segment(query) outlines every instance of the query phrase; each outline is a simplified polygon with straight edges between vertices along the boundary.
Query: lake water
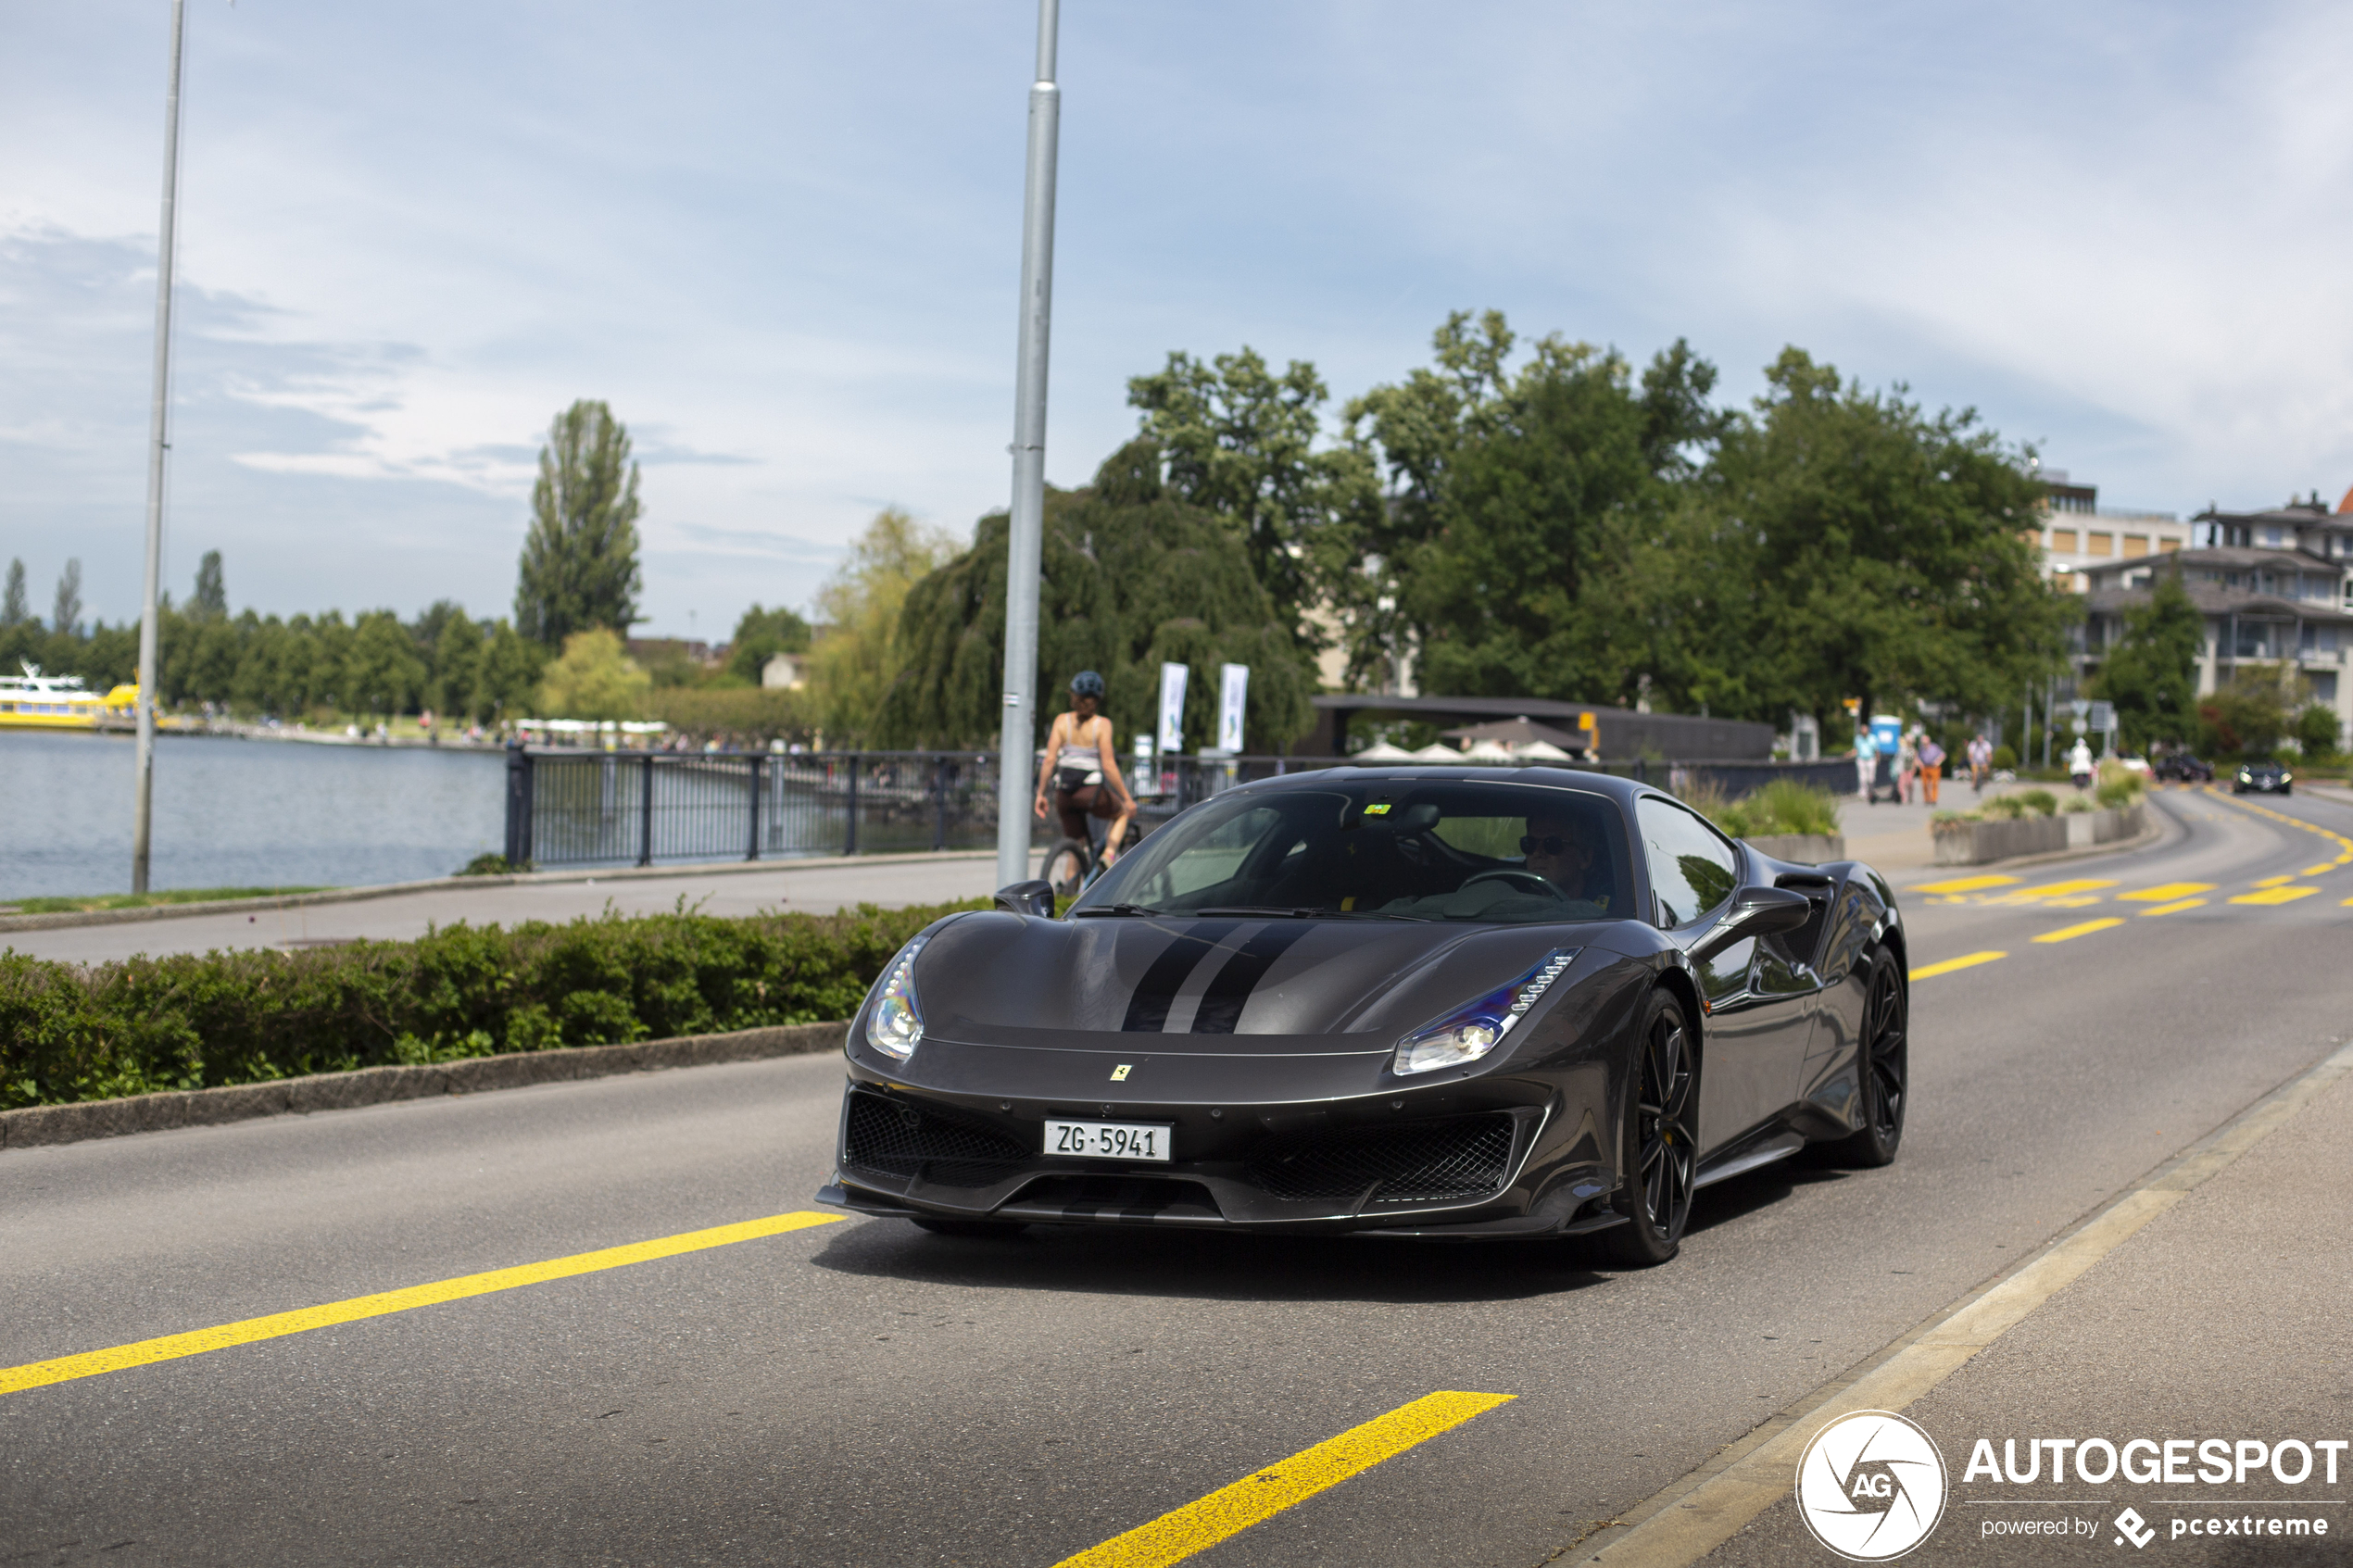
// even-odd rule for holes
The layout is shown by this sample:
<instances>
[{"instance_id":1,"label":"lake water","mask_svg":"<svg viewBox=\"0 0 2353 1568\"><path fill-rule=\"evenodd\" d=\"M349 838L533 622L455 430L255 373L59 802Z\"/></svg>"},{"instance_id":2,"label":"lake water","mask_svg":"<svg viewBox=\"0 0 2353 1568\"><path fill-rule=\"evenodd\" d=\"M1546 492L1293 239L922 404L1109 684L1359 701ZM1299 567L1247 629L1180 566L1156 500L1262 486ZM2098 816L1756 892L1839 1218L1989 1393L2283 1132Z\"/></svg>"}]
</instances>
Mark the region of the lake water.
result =
<instances>
[{"instance_id":1,"label":"lake water","mask_svg":"<svg viewBox=\"0 0 2353 1568\"><path fill-rule=\"evenodd\" d=\"M165 734L157 738L150 884L157 890L234 885L369 884L449 875L479 853L503 849L505 761L501 753L257 741ZM0 898L127 892L130 886L134 779L133 742L129 736L93 734L0 732Z\"/></svg>"}]
</instances>

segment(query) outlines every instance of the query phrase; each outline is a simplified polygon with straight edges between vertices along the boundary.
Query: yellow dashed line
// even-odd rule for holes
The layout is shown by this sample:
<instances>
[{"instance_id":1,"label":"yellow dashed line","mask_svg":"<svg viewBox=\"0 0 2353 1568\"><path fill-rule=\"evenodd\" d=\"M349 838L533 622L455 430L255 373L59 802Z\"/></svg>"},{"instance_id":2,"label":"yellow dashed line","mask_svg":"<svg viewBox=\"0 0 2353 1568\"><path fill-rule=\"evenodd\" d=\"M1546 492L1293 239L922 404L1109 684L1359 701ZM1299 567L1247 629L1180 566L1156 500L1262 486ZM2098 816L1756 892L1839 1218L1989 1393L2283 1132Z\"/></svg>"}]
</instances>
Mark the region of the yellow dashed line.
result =
<instances>
[{"instance_id":1,"label":"yellow dashed line","mask_svg":"<svg viewBox=\"0 0 2353 1568\"><path fill-rule=\"evenodd\" d=\"M2341 861L2330 861L2309 867L2304 869L2296 874L2303 877L2312 877L2324 874L2344 862Z\"/></svg>"},{"instance_id":2,"label":"yellow dashed line","mask_svg":"<svg viewBox=\"0 0 2353 1568\"><path fill-rule=\"evenodd\" d=\"M2065 941L2123 924L2124 920L2115 917L2108 917L2083 922L2034 936L2032 940L2038 943L2054 943Z\"/></svg>"},{"instance_id":3,"label":"yellow dashed line","mask_svg":"<svg viewBox=\"0 0 2353 1568\"><path fill-rule=\"evenodd\" d=\"M2078 893L2109 888L2117 885L2117 879L2078 879L2050 884L2035 887L2022 888L2004 896L2004 901L2054 898Z\"/></svg>"},{"instance_id":4,"label":"yellow dashed line","mask_svg":"<svg viewBox=\"0 0 2353 1568\"><path fill-rule=\"evenodd\" d=\"M2227 901L2235 905L2280 905L2319 893L2319 889L2309 886L2271 886L2263 891L2233 897Z\"/></svg>"},{"instance_id":5,"label":"yellow dashed line","mask_svg":"<svg viewBox=\"0 0 2353 1568\"><path fill-rule=\"evenodd\" d=\"M2179 912L2203 906L2208 901L2201 897L2191 897L2141 911L2144 916L2160 916Z\"/></svg>"},{"instance_id":6,"label":"yellow dashed line","mask_svg":"<svg viewBox=\"0 0 2353 1568\"><path fill-rule=\"evenodd\" d=\"M846 1214L799 1211L510 1268L459 1277L0 1370L0 1395L539 1283L634 1264L845 1220Z\"/></svg>"},{"instance_id":7,"label":"yellow dashed line","mask_svg":"<svg viewBox=\"0 0 2353 1568\"><path fill-rule=\"evenodd\" d=\"M2139 902L2165 902L2213 891L2215 884L2189 882L2175 882L2117 896L2122 900Z\"/></svg>"},{"instance_id":8,"label":"yellow dashed line","mask_svg":"<svg viewBox=\"0 0 2353 1568\"><path fill-rule=\"evenodd\" d=\"M1985 874L1916 885L1909 891L1931 894L1959 894L1984 890L1990 888L2014 885L2020 879L2016 877L1997 874Z\"/></svg>"},{"instance_id":9,"label":"yellow dashed line","mask_svg":"<svg viewBox=\"0 0 2353 1568\"><path fill-rule=\"evenodd\" d=\"M2006 958L2007 954L2003 951L1982 951L1971 954L1915 968L1909 971L1908 979L1915 981L1935 977Z\"/></svg>"},{"instance_id":10,"label":"yellow dashed line","mask_svg":"<svg viewBox=\"0 0 2353 1568\"><path fill-rule=\"evenodd\" d=\"M1286 1509L1512 1399L1510 1395L1445 1391L1431 1393L1063 1561L1056 1568L1166 1568L1225 1540Z\"/></svg>"},{"instance_id":11,"label":"yellow dashed line","mask_svg":"<svg viewBox=\"0 0 2353 1568\"><path fill-rule=\"evenodd\" d=\"M2259 888L2268 888L2279 886L2295 881L2296 876L2290 874L2282 874L2255 881L2252 885Z\"/></svg>"}]
</instances>

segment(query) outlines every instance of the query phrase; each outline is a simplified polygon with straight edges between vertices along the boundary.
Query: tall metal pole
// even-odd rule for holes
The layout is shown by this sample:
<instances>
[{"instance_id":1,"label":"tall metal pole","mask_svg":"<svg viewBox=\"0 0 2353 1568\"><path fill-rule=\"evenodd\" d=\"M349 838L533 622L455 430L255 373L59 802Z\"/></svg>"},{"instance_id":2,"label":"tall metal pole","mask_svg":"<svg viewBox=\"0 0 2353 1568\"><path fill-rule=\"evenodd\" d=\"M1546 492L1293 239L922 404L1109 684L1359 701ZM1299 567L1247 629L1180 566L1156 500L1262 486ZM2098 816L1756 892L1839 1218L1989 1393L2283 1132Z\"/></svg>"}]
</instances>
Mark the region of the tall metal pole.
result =
<instances>
[{"instance_id":1,"label":"tall metal pole","mask_svg":"<svg viewBox=\"0 0 2353 1568\"><path fill-rule=\"evenodd\" d=\"M1029 97L1020 316L1007 592L997 876L1000 886L1027 879L1037 700L1036 681L1053 232L1059 99L1055 79L1059 0L1040 0L1036 77Z\"/></svg>"},{"instance_id":2,"label":"tall metal pole","mask_svg":"<svg viewBox=\"0 0 2353 1568\"><path fill-rule=\"evenodd\" d=\"M149 886L159 584L166 456L168 449L169 372L175 242L175 208L185 0L173 0L159 248L158 282L146 515L146 546L137 680L132 893L145 893Z\"/></svg>"}]
</instances>

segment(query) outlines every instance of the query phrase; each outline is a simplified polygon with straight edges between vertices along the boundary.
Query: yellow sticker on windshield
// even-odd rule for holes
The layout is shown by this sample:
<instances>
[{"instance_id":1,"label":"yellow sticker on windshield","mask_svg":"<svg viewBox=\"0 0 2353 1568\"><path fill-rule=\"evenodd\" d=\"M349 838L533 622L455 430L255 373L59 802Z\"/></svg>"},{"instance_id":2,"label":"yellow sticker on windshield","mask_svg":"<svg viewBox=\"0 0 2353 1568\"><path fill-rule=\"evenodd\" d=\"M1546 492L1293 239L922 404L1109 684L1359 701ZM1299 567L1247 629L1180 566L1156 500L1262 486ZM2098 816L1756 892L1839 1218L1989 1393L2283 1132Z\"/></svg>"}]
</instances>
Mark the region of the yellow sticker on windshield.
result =
<instances>
[{"instance_id":1,"label":"yellow sticker on windshield","mask_svg":"<svg viewBox=\"0 0 2353 1568\"><path fill-rule=\"evenodd\" d=\"M1377 816L1388 814L1391 809L1391 804L1387 802L1378 802L1365 805L1363 814L1366 816Z\"/></svg>"}]
</instances>

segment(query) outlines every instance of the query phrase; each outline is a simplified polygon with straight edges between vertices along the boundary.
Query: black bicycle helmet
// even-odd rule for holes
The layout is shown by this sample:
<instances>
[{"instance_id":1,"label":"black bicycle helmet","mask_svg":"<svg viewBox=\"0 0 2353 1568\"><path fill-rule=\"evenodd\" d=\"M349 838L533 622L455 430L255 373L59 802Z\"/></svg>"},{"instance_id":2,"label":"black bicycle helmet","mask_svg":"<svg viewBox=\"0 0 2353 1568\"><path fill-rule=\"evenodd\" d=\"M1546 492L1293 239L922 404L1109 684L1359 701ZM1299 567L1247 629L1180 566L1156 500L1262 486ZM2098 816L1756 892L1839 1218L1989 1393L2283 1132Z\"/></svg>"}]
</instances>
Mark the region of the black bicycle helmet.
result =
<instances>
[{"instance_id":1,"label":"black bicycle helmet","mask_svg":"<svg viewBox=\"0 0 2353 1568\"><path fill-rule=\"evenodd\" d=\"M1092 696L1100 699L1106 694L1105 683L1100 674L1092 671L1084 671L1074 676L1069 684L1069 690L1074 696Z\"/></svg>"}]
</instances>

